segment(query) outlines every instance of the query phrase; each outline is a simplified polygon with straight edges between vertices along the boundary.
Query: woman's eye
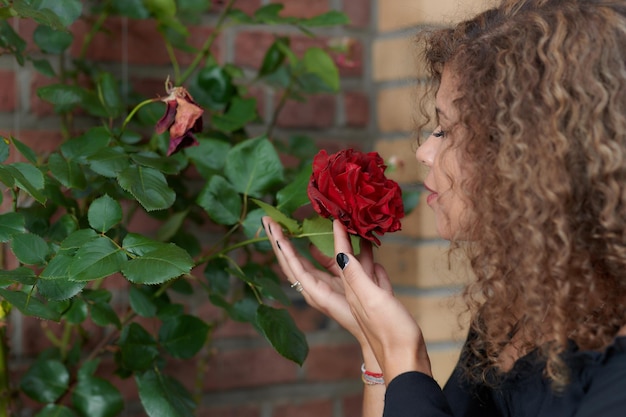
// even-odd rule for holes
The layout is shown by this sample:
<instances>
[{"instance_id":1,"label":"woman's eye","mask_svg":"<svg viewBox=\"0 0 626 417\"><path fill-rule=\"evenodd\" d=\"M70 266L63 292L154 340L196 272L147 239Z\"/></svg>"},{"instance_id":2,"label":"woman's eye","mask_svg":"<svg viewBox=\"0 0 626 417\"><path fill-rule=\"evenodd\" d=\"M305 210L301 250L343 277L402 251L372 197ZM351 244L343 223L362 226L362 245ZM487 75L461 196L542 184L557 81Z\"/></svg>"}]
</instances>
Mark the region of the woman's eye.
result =
<instances>
[{"instance_id":1,"label":"woman's eye","mask_svg":"<svg viewBox=\"0 0 626 417\"><path fill-rule=\"evenodd\" d=\"M439 131L434 131L432 134L433 136L438 138L445 137L445 132L442 130L437 130Z\"/></svg>"}]
</instances>

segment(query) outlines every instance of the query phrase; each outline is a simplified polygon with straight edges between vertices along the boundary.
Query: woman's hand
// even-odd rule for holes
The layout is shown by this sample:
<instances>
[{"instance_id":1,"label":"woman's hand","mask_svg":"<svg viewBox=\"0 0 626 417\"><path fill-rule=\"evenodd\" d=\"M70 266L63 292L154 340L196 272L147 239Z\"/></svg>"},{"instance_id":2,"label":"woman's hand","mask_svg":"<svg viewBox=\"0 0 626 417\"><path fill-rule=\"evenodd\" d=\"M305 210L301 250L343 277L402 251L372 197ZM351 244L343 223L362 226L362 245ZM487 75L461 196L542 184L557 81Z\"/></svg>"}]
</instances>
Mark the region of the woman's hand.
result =
<instances>
[{"instance_id":1,"label":"woman's hand","mask_svg":"<svg viewBox=\"0 0 626 417\"><path fill-rule=\"evenodd\" d=\"M303 289L302 294L309 305L335 320L350 333L355 336L363 348L367 351L367 341L364 335L351 312L344 293L344 285L340 276L341 271L335 259L325 256L315 247L311 246L311 253L315 260L321 264L328 272L320 270L307 259L298 253L283 233L281 226L269 217L264 217L262 221L280 266L288 281L293 285L296 281L301 284ZM360 257L364 269L371 273L373 266L371 245L364 245ZM350 245L341 249L352 253L352 249Z\"/></svg>"},{"instance_id":2,"label":"woman's hand","mask_svg":"<svg viewBox=\"0 0 626 417\"><path fill-rule=\"evenodd\" d=\"M393 295L390 282L385 270L378 264L373 264L373 268L352 254L349 237L342 224L335 220L333 224L337 262L341 269L340 275L343 279L345 295L351 311L383 371L386 381L391 381L395 376L408 371L418 371L432 376L429 358L420 328L407 310ZM373 270L373 275L368 271Z\"/></svg>"},{"instance_id":3,"label":"woman's hand","mask_svg":"<svg viewBox=\"0 0 626 417\"><path fill-rule=\"evenodd\" d=\"M345 255L347 260L343 272L336 260L342 255L334 259L324 256L314 246L311 251L313 257L329 272L321 271L297 252L283 234L281 226L268 217L263 217L263 223L281 268L291 284L299 281L303 288L302 293L308 304L337 321L343 327L356 337L362 347L367 370L375 372L383 369L387 382L402 372L417 370L431 375L430 364L420 330L411 315L393 295L391 285L385 270L373 261L372 244L366 240L361 240L361 253L355 257L346 229L338 221L334 221L334 240L336 253Z\"/></svg>"}]
</instances>

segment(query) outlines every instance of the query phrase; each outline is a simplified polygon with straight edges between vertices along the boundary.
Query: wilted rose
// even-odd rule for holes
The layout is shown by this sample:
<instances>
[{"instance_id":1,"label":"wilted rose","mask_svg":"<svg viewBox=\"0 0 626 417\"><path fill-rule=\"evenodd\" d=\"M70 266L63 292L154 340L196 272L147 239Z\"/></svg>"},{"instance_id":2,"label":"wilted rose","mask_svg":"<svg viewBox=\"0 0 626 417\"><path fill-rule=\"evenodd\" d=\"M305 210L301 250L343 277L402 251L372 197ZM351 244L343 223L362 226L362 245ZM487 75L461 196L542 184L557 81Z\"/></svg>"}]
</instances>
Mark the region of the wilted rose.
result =
<instances>
[{"instance_id":1,"label":"wilted rose","mask_svg":"<svg viewBox=\"0 0 626 417\"><path fill-rule=\"evenodd\" d=\"M203 123L202 120L203 109L195 102L187 90L183 87L173 87L168 79L166 83L166 89L168 96L160 100L167 104L166 112L156 125L156 132L160 134L169 129L170 137L170 141L167 154L168 156L184 148L197 145L199 144L193 133L201 132Z\"/></svg>"},{"instance_id":2,"label":"wilted rose","mask_svg":"<svg viewBox=\"0 0 626 417\"><path fill-rule=\"evenodd\" d=\"M321 150L315 157L313 163L313 170L307 190L309 198L316 212L325 217L330 217L340 220L350 233L358 235L380 245L380 240L375 236L401 229L400 219L404 216L404 211L401 190L396 182L385 177L384 173L386 166L381 156L377 152L364 153L350 149L346 149L329 156L325 150Z\"/></svg>"}]
</instances>

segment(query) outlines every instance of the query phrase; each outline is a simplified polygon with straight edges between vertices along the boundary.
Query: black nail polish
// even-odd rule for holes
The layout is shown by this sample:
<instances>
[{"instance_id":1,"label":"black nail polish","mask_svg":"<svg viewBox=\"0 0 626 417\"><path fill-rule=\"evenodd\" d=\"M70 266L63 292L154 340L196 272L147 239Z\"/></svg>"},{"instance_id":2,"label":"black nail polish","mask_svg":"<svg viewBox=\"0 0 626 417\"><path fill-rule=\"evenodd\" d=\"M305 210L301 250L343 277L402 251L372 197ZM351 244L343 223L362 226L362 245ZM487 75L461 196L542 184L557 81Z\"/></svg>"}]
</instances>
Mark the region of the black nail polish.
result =
<instances>
[{"instance_id":1,"label":"black nail polish","mask_svg":"<svg viewBox=\"0 0 626 417\"><path fill-rule=\"evenodd\" d=\"M263 228L265 228L265 225L262 218L260 220L262 227Z\"/></svg>"},{"instance_id":2,"label":"black nail polish","mask_svg":"<svg viewBox=\"0 0 626 417\"><path fill-rule=\"evenodd\" d=\"M283 250L282 249L279 242L276 240L276 244L279 250Z\"/></svg>"},{"instance_id":3,"label":"black nail polish","mask_svg":"<svg viewBox=\"0 0 626 417\"><path fill-rule=\"evenodd\" d=\"M347 255L343 253L340 253L336 255L336 260L338 264L342 270L345 268L349 261L349 259Z\"/></svg>"},{"instance_id":4,"label":"black nail polish","mask_svg":"<svg viewBox=\"0 0 626 417\"><path fill-rule=\"evenodd\" d=\"M271 225L268 224L268 228L270 235L272 234Z\"/></svg>"}]
</instances>

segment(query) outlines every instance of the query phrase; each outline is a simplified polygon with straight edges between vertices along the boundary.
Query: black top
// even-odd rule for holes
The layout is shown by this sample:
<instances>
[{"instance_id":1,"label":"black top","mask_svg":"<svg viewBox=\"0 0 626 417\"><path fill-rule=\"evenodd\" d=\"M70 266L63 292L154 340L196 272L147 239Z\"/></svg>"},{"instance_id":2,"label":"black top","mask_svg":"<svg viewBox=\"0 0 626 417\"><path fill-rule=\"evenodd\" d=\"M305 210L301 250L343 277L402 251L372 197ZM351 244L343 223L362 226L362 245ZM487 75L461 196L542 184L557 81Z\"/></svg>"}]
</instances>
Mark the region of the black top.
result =
<instances>
[{"instance_id":1,"label":"black top","mask_svg":"<svg viewBox=\"0 0 626 417\"><path fill-rule=\"evenodd\" d=\"M619 337L604 352L580 351L574 346L564 354L564 359L570 368L571 382L561 393L554 392L549 383L542 375L544 366L533 353L519 359L506 375L504 380L496 389L468 382L457 367L442 391L434 379L420 372L409 372L399 375L389 383L385 398L384 417L569 417L626 417L626 337Z\"/></svg>"}]
</instances>

